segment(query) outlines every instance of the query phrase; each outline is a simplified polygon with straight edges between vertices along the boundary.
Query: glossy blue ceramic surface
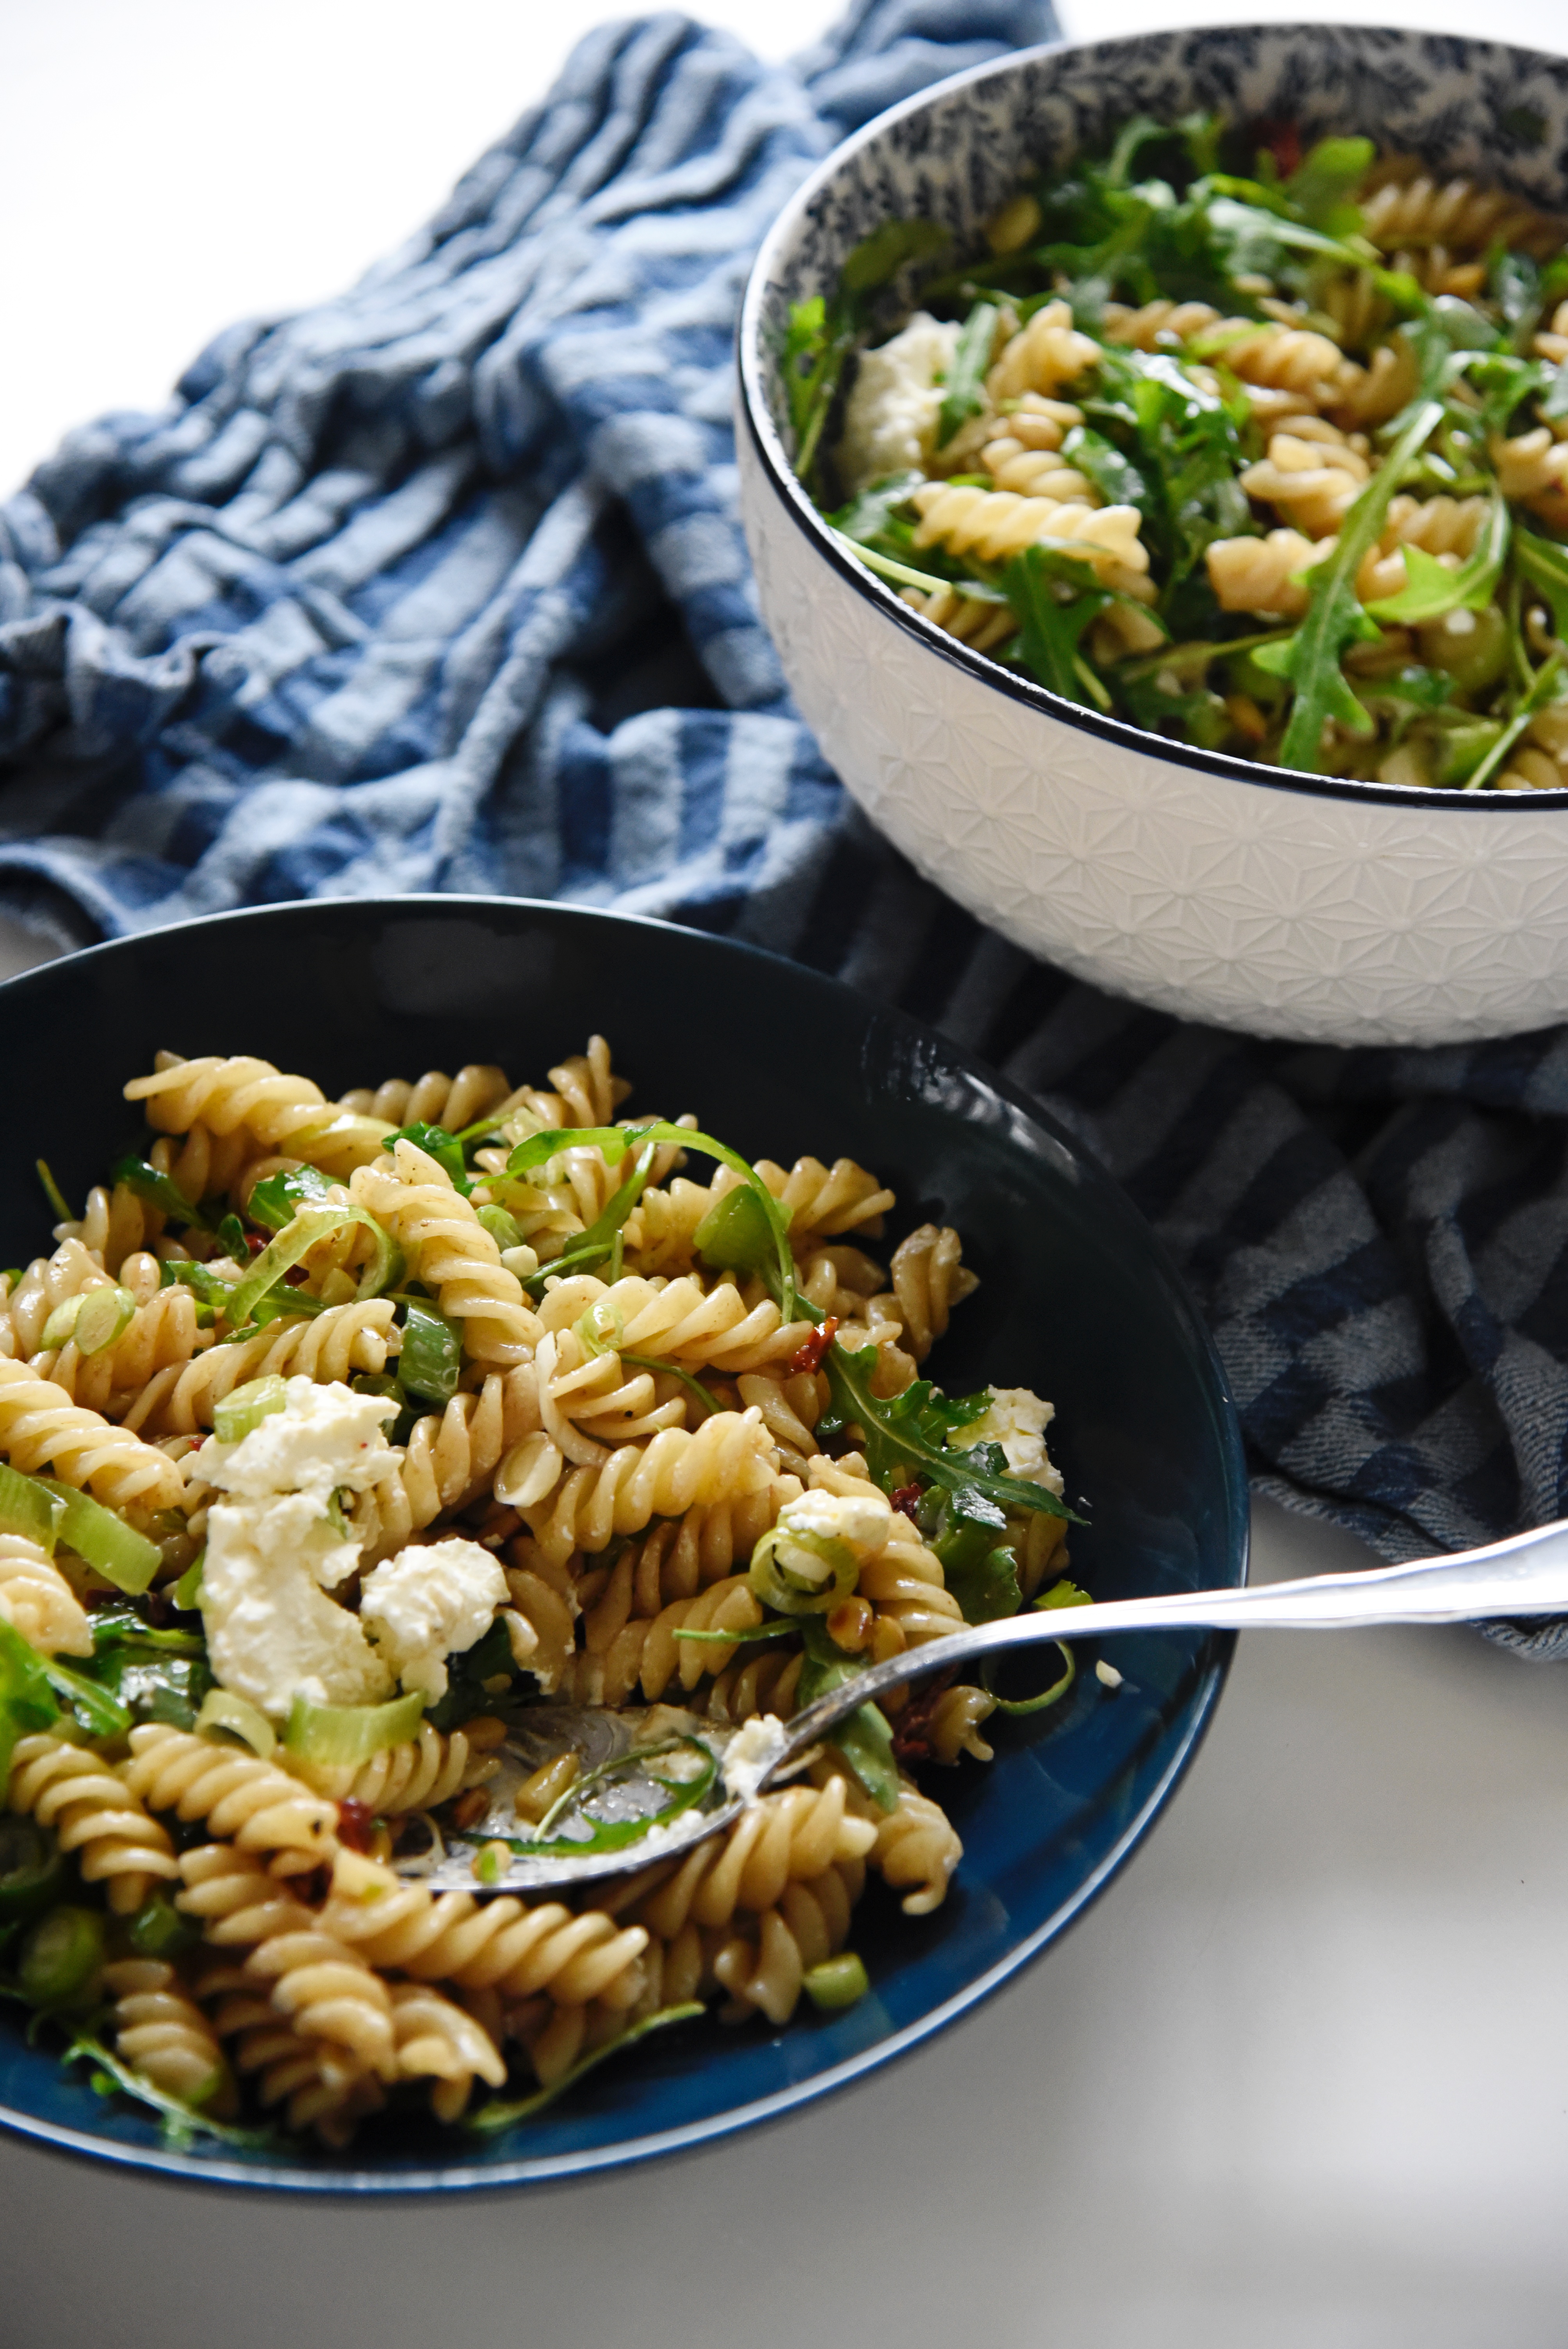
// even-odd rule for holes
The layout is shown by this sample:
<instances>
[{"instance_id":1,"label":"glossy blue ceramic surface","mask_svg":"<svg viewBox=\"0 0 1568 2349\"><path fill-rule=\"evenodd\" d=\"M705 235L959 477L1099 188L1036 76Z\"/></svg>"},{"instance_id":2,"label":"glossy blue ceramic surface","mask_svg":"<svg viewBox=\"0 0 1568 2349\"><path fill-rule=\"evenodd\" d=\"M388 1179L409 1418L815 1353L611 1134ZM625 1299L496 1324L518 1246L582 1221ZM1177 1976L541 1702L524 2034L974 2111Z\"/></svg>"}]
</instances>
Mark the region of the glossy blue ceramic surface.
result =
<instances>
[{"instance_id":1,"label":"glossy blue ceramic surface","mask_svg":"<svg viewBox=\"0 0 1568 2349\"><path fill-rule=\"evenodd\" d=\"M1234 1413L1207 1333L1152 1234L1108 1175L1018 1092L940 1038L804 969L741 946L660 925L524 902L437 897L283 905L160 932L67 958L0 988L11 1101L25 1105L0 1143L0 1226L7 1261L24 1260L51 1245L31 1162L41 1148L73 1200L138 1132L119 1089L160 1049L258 1053L338 1092L473 1060L531 1081L599 1030L635 1088L625 1112L700 1112L703 1124L754 1156L851 1155L874 1168L899 1194L891 1237L929 1216L956 1224L983 1285L929 1366L947 1388L1028 1384L1057 1402L1052 1449L1093 1524L1073 1537L1073 1573L1101 1597L1242 1582L1246 1565L1247 1484ZM1046 1716L992 1723L996 1763L926 1774L963 1834L966 1853L946 1904L930 1918L908 1920L873 1879L853 1931L873 1986L848 2013L726 2031L707 2018L652 2036L527 2127L492 2139L409 2117L371 2126L348 2155L170 2149L151 2119L26 2046L14 2008L0 2007L0 2122L58 2147L188 2178L302 2190L446 2191L564 2177L692 2144L790 2108L917 2044L1036 1956L1103 1887L1148 1829L1191 1755L1223 1681L1229 1636L1149 1634L1109 1646L1125 1685L1112 1695L1086 1670L1068 1702Z\"/></svg>"}]
</instances>

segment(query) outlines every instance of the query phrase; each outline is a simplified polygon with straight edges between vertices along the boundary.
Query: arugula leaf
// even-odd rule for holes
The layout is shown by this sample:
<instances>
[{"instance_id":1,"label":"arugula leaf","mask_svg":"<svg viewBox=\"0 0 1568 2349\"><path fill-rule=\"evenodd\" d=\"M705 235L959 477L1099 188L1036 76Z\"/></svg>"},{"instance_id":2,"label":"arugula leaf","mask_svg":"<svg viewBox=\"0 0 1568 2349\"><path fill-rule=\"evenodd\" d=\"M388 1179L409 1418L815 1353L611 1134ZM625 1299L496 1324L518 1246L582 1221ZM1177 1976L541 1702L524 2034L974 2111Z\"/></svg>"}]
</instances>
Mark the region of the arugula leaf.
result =
<instances>
[{"instance_id":1,"label":"arugula leaf","mask_svg":"<svg viewBox=\"0 0 1568 2349\"><path fill-rule=\"evenodd\" d=\"M407 1140L437 1162L449 1175L459 1195L467 1198L476 1185L467 1172L461 1142L443 1127L420 1121L416 1122L383 1138L382 1148L391 1153L399 1140Z\"/></svg>"},{"instance_id":2,"label":"arugula leaf","mask_svg":"<svg viewBox=\"0 0 1568 2349\"><path fill-rule=\"evenodd\" d=\"M1314 146L1296 171L1284 181L1282 191L1303 221L1333 235L1360 233L1362 224L1359 213L1349 201L1377 156L1373 140L1358 137L1329 137Z\"/></svg>"},{"instance_id":3,"label":"arugula leaf","mask_svg":"<svg viewBox=\"0 0 1568 2349\"><path fill-rule=\"evenodd\" d=\"M898 1773L892 1752L891 1725L878 1706L867 1702L828 1733L826 1742L834 1745L871 1798L885 1812L895 1810L899 1797ZM820 1617L810 1616L799 1619L805 1653L797 1690L796 1706L799 1711L868 1670L867 1659L840 1650Z\"/></svg>"},{"instance_id":4,"label":"arugula leaf","mask_svg":"<svg viewBox=\"0 0 1568 2349\"><path fill-rule=\"evenodd\" d=\"M951 1492L971 1487L1006 1509L1039 1512L1079 1524L1084 1521L1044 1486L977 1466L975 1453L948 1453L922 1432L917 1412L899 1415L892 1405L872 1396L869 1381L877 1366L877 1350L871 1346L851 1354L835 1340L823 1360L839 1425L858 1423L865 1434L868 1464L874 1479L888 1491L907 1481L910 1468Z\"/></svg>"},{"instance_id":5,"label":"arugula leaf","mask_svg":"<svg viewBox=\"0 0 1568 2349\"><path fill-rule=\"evenodd\" d=\"M1016 1614L1022 1603L1015 1555L997 1537L1006 1535L1005 1513L976 1486L967 1485L944 1495L936 1527L927 1540L942 1563L945 1585L958 1601L966 1622L975 1624Z\"/></svg>"},{"instance_id":6,"label":"arugula leaf","mask_svg":"<svg viewBox=\"0 0 1568 2349\"><path fill-rule=\"evenodd\" d=\"M1340 666L1344 653L1355 642L1377 641L1380 631L1357 600L1355 583L1362 560L1382 533L1388 505L1408 464L1442 419L1441 403L1431 399L1419 406L1382 465L1366 482L1342 523L1335 553L1310 571L1308 613L1298 629L1284 642L1257 649L1251 657L1266 672L1288 678L1296 688L1290 718L1279 754L1280 765L1318 772L1323 731L1332 718L1362 738L1375 733L1375 721L1356 696Z\"/></svg>"},{"instance_id":7,"label":"arugula leaf","mask_svg":"<svg viewBox=\"0 0 1568 2349\"><path fill-rule=\"evenodd\" d=\"M1037 680L1050 690L1080 704L1098 704L1101 697L1090 689L1088 667L1078 647L1088 627L1115 599L1112 591L1100 585L1088 563L1035 545L1011 560L1005 572L1009 601L1019 621L1018 657Z\"/></svg>"},{"instance_id":8,"label":"arugula leaf","mask_svg":"<svg viewBox=\"0 0 1568 2349\"><path fill-rule=\"evenodd\" d=\"M301 1207L326 1201L335 1186L329 1177L313 1165L303 1164L294 1169L282 1171L253 1185L246 1205L252 1221L274 1233L285 1227Z\"/></svg>"},{"instance_id":9,"label":"arugula leaf","mask_svg":"<svg viewBox=\"0 0 1568 2349\"><path fill-rule=\"evenodd\" d=\"M1109 440L1088 426L1073 426L1062 444L1062 457L1091 480L1107 504L1131 504L1147 512L1152 499L1150 485L1140 470Z\"/></svg>"},{"instance_id":10,"label":"arugula leaf","mask_svg":"<svg viewBox=\"0 0 1568 2349\"><path fill-rule=\"evenodd\" d=\"M426 1711L426 1721L445 1734L477 1715L494 1712L498 1703L507 1702L507 1695L488 1684L503 1680L513 1684L519 1676L505 1623L498 1617L483 1638L470 1649L448 1658L449 1683L447 1692Z\"/></svg>"},{"instance_id":11,"label":"arugula leaf","mask_svg":"<svg viewBox=\"0 0 1568 2349\"><path fill-rule=\"evenodd\" d=\"M984 403L984 380L989 367L999 310L996 305L983 301L975 305L962 328L948 375L937 428L937 446L944 449L968 418L979 412Z\"/></svg>"},{"instance_id":12,"label":"arugula leaf","mask_svg":"<svg viewBox=\"0 0 1568 2349\"><path fill-rule=\"evenodd\" d=\"M652 2033L704 2014L703 2003L694 2001L661 2009L636 2021L594 2047L548 2085L517 2100L493 2099L462 2119L461 2126L478 2134L495 2134L534 2117L600 2064Z\"/></svg>"},{"instance_id":13,"label":"arugula leaf","mask_svg":"<svg viewBox=\"0 0 1568 2349\"><path fill-rule=\"evenodd\" d=\"M872 297L910 262L933 258L949 243L947 231L923 219L885 222L852 249L842 264L838 287L830 304L820 294L791 306L780 358L796 447L796 468L802 481L810 482L823 428L831 410L844 365L870 316Z\"/></svg>"},{"instance_id":14,"label":"arugula leaf","mask_svg":"<svg viewBox=\"0 0 1568 2349\"><path fill-rule=\"evenodd\" d=\"M1555 636L1568 640L1568 548L1543 539L1522 523L1516 529L1514 543L1514 567L1547 604L1551 612Z\"/></svg>"},{"instance_id":15,"label":"arugula leaf","mask_svg":"<svg viewBox=\"0 0 1568 2349\"><path fill-rule=\"evenodd\" d=\"M1524 733L1533 714L1556 698L1563 663L1562 652L1553 652L1542 665L1496 740L1462 786L1467 791L1480 789L1501 766L1509 751Z\"/></svg>"},{"instance_id":16,"label":"arugula leaf","mask_svg":"<svg viewBox=\"0 0 1568 2349\"><path fill-rule=\"evenodd\" d=\"M1422 548L1408 543L1402 548L1407 577L1407 586L1393 596L1376 601L1364 607L1377 621L1416 625L1463 607L1476 612L1491 605L1508 553L1511 516L1501 495L1492 498L1491 512L1471 555L1456 570L1450 571Z\"/></svg>"},{"instance_id":17,"label":"arugula leaf","mask_svg":"<svg viewBox=\"0 0 1568 2349\"><path fill-rule=\"evenodd\" d=\"M129 1154L115 1163L110 1174L110 1185L124 1185L147 1203L160 1209L170 1221L181 1226L208 1231L214 1229L214 1219L199 1206L187 1199L173 1180L143 1159Z\"/></svg>"}]
</instances>

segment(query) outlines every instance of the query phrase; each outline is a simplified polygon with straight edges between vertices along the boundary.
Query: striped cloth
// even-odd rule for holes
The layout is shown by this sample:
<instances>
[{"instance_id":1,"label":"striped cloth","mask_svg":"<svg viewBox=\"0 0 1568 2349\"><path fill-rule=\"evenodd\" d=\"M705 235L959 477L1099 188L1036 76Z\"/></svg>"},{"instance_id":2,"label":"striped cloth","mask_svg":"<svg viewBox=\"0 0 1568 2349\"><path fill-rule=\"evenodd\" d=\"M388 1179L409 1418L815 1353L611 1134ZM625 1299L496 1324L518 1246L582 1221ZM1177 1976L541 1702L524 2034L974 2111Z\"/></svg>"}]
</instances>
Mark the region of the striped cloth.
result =
<instances>
[{"instance_id":1,"label":"striped cloth","mask_svg":"<svg viewBox=\"0 0 1568 2349\"><path fill-rule=\"evenodd\" d=\"M603 27L581 46L552 96L477 164L431 225L339 300L289 320L238 326L198 358L160 415L115 415L77 432L0 512L0 895L67 944L254 902L424 888L512 892L662 915L774 947L907 1008L1010 1071L1088 1140L1163 1233L1200 1296L1227 1363L1263 1490L1357 1531L1389 1558L1468 1544L1563 1512L1568 1403L1568 1042L1559 1031L1477 1049L1404 1053L1299 1051L1194 1029L1093 993L989 935L912 874L851 808L793 710L756 610L738 517L729 409L733 321L751 252L801 175L848 129L944 74L1049 34L1048 0L861 0L832 36L790 67L765 68L733 40L672 16ZM1515 1642L1568 1654L1568 1625Z\"/></svg>"}]
</instances>

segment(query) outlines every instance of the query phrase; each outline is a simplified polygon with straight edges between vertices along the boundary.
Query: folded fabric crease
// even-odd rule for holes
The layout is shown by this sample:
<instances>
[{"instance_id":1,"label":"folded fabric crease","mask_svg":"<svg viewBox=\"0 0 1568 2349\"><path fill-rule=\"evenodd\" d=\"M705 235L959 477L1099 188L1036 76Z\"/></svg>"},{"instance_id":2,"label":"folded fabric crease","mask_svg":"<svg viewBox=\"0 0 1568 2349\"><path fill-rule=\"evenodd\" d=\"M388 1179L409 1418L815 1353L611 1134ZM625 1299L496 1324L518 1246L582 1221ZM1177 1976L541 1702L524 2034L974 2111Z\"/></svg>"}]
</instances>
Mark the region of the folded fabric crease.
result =
<instances>
[{"instance_id":1,"label":"folded fabric crease","mask_svg":"<svg viewBox=\"0 0 1568 2349\"><path fill-rule=\"evenodd\" d=\"M861 0L830 36L789 67L763 66L733 39L672 14L603 26L582 43L552 93L471 170L431 224L332 304L219 336L158 415L116 414L76 431L0 511L0 900L69 943L279 898L426 889L500 891L653 913L774 947L911 1009L1005 1067L1086 1136L1161 1229L1198 1292L1227 1364L1263 1490L1359 1533L1391 1559L1473 1543L1568 1510L1568 1043L1562 1030L1449 1051L1309 1051L1199 1030L1099 995L1012 949L922 883L853 812L790 704L758 613L738 516L730 408L734 322L751 253L789 192L844 132L945 74L1053 34L1047 0ZM1568 1625L1497 1634L1537 1655L1568 1654Z\"/></svg>"}]
</instances>

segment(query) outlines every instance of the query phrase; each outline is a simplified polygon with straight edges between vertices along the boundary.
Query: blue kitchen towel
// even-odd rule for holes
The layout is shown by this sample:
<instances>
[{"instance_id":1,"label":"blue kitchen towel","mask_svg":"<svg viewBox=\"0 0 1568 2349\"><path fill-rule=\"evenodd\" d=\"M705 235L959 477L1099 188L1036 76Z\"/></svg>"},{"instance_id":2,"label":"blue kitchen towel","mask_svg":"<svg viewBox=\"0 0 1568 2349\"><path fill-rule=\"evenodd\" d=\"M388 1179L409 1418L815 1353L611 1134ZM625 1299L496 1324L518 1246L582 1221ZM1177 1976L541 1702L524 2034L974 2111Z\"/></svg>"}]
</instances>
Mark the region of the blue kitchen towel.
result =
<instances>
[{"instance_id":1,"label":"blue kitchen towel","mask_svg":"<svg viewBox=\"0 0 1568 2349\"><path fill-rule=\"evenodd\" d=\"M757 610L738 517L730 407L733 325L751 253L790 191L841 135L947 72L1051 35L1049 0L861 0L834 33L790 67L764 67L734 40L672 15L604 26L581 45L554 91L471 171L431 225L339 300L290 319L237 326L200 357L160 415L117 414L76 432L0 512L0 899L67 944L278 898L435 888L511 892L658 914L772 946L909 1009L1013 1072L1087 1137L1165 1235L1211 1317L1264 1490L1359 1532L1390 1558L1463 1545L1564 1512L1568 1423L1568 1040L1561 1031L1446 1052L1301 1051L1192 1028L1101 996L1005 945L920 881L851 808L791 706ZM1568 1625L1517 1636L1534 1653L1568 1653Z\"/></svg>"}]
</instances>

